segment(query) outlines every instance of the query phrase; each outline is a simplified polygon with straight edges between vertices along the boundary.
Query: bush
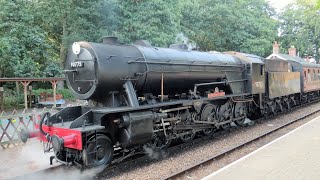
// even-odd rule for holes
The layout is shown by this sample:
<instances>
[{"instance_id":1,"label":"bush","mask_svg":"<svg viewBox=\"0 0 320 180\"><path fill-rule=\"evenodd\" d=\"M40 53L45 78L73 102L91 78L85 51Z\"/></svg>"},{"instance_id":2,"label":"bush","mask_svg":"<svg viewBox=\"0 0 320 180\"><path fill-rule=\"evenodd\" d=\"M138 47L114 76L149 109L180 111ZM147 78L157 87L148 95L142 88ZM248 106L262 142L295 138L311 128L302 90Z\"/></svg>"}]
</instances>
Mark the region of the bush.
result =
<instances>
[{"instance_id":1,"label":"bush","mask_svg":"<svg viewBox=\"0 0 320 180\"><path fill-rule=\"evenodd\" d=\"M5 92L4 99L4 108L7 109L12 108L16 108L14 109L24 107L24 96L22 95L16 95L15 93L9 92Z\"/></svg>"},{"instance_id":2,"label":"bush","mask_svg":"<svg viewBox=\"0 0 320 180\"><path fill-rule=\"evenodd\" d=\"M41 96L39 95L43 93L52 94L52 89L40 89L42 88L36 90L32 90L32 92L36 97Z\"/></svg>"},{"instance_id":3,"label":"bush","mask_svg":"<svg viewBox=\"0 0 320 180\"><path fill-rule=\"evenodd\" d=\"M9 109L14 108L14 109L19 108L23 108L24 106L24 95L22 92L19 96L14 90L10 89L7 89L7 87L4 92L4 107L5 109ZM60 89L62 90L57 90L56 94L62 94L64 100L69 101L75 101L76 99L76 98L69 89ZM37 97L39 97L41 93L44 93L53 95L53 90L51 89L35 89L37 90L32 90L32 93ZM28 94L29 96L29 93Z\"/></svg>"},{"instance_id":4,"label":"bush","mask_svg":"<svg viewBox=\"0 0 320 180\"><path fill-rule=\"evenodd\" d=\"M64 100L71 101L75 101L76 99L76 98L69 89L60 89L62 90L58 90L57 89L56 94L62 94ZM53 90L51 89L38 89L36 90L32 90L33 94L38 97L39 95L40 97L40 94L44 93L53 95Z\"/></svg>"},{"instance_id":5,"label":"bush","mask_svg":"<svg viewBox=\"0 0 320 180\"><path fill-rule=\"evenodd\" d=\"M72 90L66 89L60 89L62 90L57 90L57 94L62 94L63 98L66 100L71 101L75 101L77 99L73 94L71 91Z\"/></svg>"}]
</instances>

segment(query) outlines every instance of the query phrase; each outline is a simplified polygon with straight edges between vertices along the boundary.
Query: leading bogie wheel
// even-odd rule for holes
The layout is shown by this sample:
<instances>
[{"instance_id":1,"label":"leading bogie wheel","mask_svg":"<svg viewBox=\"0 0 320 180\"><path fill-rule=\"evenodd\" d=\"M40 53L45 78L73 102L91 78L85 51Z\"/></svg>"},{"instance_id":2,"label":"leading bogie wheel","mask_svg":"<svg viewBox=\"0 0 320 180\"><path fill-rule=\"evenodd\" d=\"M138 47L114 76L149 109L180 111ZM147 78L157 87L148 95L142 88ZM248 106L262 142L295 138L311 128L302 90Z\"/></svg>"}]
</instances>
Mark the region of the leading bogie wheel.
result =
<instances>
[{"instance_id":1,"label":"leading bogie wheel","mask_svg":"<svg viewBox=\"0 0 320 180\"><path fill-rule=\"evenodd\" d=\"M108 137L105 135L98 135L89 139L89 142L86 149L86 156L87 163L86 163L88 167L96 167L109 164L112 160L114 151L112 142L109 137Z\"/></svg>"}]
</instances>

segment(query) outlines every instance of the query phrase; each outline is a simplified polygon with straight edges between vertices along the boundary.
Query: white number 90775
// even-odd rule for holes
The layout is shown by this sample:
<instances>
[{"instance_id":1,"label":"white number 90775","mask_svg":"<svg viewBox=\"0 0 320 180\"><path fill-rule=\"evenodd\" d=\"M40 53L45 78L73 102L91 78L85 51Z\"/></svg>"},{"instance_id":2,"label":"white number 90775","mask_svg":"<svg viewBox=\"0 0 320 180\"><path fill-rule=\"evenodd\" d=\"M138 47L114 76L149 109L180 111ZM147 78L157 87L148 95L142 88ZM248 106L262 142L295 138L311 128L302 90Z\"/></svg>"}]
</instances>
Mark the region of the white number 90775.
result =
<instances>
[{"instance_id":1,"label":"white number 90775","mask_svg":"<svg viewBox=\"0 0 320 180\"><path fill-rule=\"evenodd\" d=\"M84 63L82 62L77 61L75 62L71 62L71 67L75 68L78 67L84 67Z\"/></svg>"}]
</instances>

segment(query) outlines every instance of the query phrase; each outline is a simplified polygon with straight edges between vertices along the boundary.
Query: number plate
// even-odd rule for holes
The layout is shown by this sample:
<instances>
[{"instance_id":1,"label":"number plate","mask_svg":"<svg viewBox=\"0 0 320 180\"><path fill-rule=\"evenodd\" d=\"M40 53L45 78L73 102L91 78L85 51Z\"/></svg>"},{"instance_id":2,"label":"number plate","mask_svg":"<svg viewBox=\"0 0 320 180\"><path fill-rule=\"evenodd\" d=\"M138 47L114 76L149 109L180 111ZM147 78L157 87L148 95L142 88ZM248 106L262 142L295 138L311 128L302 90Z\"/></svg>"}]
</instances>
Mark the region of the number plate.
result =
<instances>
[{"instance_id":1,"label":"number plate","mask_svg":"<svg viewBox=\"0 0 320 180\"><path fill-rule=\"evenodd\" d=\"M82 62L77 61L75 62L71 62L71 67L73 68L84 67L84 63Z\"/></svg>"}]
</instances>

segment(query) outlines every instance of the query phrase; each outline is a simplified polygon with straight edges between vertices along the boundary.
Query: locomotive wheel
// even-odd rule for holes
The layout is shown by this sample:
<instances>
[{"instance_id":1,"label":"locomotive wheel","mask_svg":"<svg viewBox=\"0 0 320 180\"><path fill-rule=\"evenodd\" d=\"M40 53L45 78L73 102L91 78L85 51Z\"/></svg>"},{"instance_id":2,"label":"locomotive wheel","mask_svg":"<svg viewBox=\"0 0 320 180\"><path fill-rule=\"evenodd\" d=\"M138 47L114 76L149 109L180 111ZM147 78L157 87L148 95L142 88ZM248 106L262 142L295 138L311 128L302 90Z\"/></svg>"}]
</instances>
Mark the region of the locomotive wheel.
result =
<instances>
[{"instance_id":1,"label":"locomotive wheel","mask_svg":"<svg viewBox=\"0 0 320 180\"><path fill-rule=\"evenodd\" d=\"M110 163L113 157L113 153L114 151L112 143L109 137L108 137L104 135L98 135L96 138L96 136L90 139L89 141L91 141L88 145L86 150L87 156L87 165L90 167L96 167Z\"/></svg>"},{"instance_id":2,"label":"locomotive wheel","mask_svg":"<svg viewBox=\"0 0 320 180\"><path fill-rule=\"evenodd\" d=\"M202 109L201 114L201 121L212 121L214 120L216 115L215 116L216 109L215 111L216 107L215 106L211 104L209 104L205 105Z\"/></svg>"},{"instance_id":3,"label":"locomotive wheel","mask_svg":"<svg viewBox=\"0 0 320 180\"><path fill-rule=\"evenodd\" d=\"M227 121L231 119L233 115L232 103L226 102L228 103L226 103L219 108L219 113L218 118L219 116L219 122L222 122ZM231 125L230 123L226 123L226 124L221 125L222 129L228 129Z\"/></svg>"},{"instance_id":4,"label":"locomotive wheel","mask_svg":"<svg viewBox=\"0 0 320 180\"><path fill-rule=\"evenodd\" d=\"M201 121L205 121L212 122L216 120L217 119L216 112L216 106L212 104L208 104L204 106L201 113ZM202 131L204 135L208 136L213 134L217 129L214 127L210 128L209 128Z\"/></svg>"},{"instance_id":5,"label":"locomotive wheel","mask_svg":"<svg viewBox=\"0 0 320 180\"><path fill-rule=\"evenodd\" d=\"M244 126L245 118L242 119L234 121L236 122L234 123L238 126Z\"/></svg>"},{"instance_id":6,"label":"locomotive wheel","mask_svg":"<svg viewBox=\"0 0 320 180\"><path fill-rule=\"evenodd\" d=\"M216 132L217 129L215 128L210 128L206 129L202 131L204 135L209 136L213 134L215 132Z\"/></svg>"},{"instance_id":7,"label":"locomotive wheel","mask_svg":"<svg viewBox=\"0 0 320 180\"><path fill-rule=\"evenodd\" d=\"M164 149L170 146L170 145L172 141L171 139L167 139L164 135L154 135L154 136L150 144L150 145L152 148L157 150Z\"/></svg>"},{"instance_id":8,"label":"locomotive wheel","mask_svg":"<svg viewBox=\"0 0 320 180\"><path fill-rule=\"evenodd\" d=\"M234 116L235 118L242 117L246 115L245 104L241 102L239 102L235 104L234 112ZM245 121L245 118L238 120L235 121L235 124L239 126L243 126Z\"/></svg>"},{"instance_id":9,"label":"locomotive wheel","mask_svg":"<svg viewBox=\"0 0 320 180\"><path fill-rule=\"evenodd\" d=\"M202 131L204 135L208 136L212 135L215 131L216 133L217 128L216 127L212 127L212 128L205 129ZM209 118L211 122L215 120L216 118L216 113L214 112L212 113L211 113Z\"/></svg>"},{"instance_id":10,"label":"locomotive wheel","mask_svg":"<svg viewBox=\"0 0 320 180\"><path fill-rule=\"evenodd\" d=\"M221 128L225 130L230 128L231 127L231 123L227 123L222 125L221 124Z\"/></svg>"},{"instance_id":11,"label":"locomotive wheel","mask_svg":"<svg viewBox=\"0 0 320 180\"><path fill-rule=\"evenodd\" d=\"M196 133L192 130L187 133L179 137L180 141L182 141L184 143L189 142L193 140L196 134Z\"/></svg>"}]
</instances>

